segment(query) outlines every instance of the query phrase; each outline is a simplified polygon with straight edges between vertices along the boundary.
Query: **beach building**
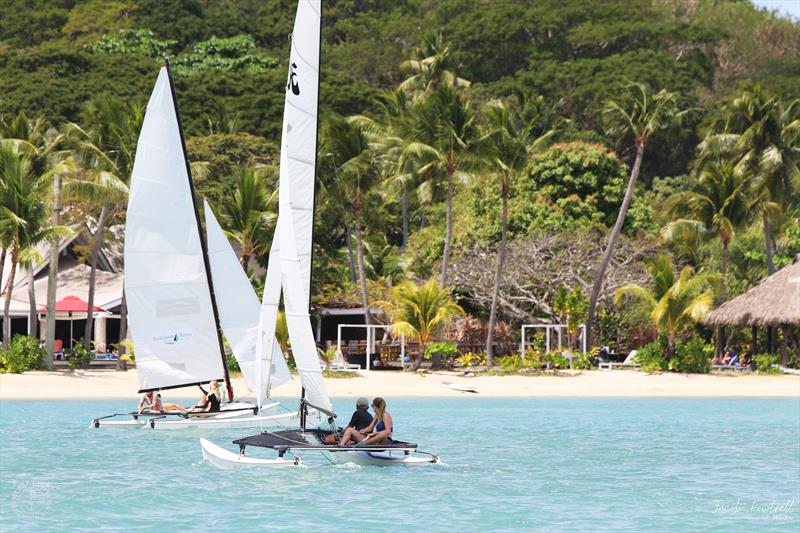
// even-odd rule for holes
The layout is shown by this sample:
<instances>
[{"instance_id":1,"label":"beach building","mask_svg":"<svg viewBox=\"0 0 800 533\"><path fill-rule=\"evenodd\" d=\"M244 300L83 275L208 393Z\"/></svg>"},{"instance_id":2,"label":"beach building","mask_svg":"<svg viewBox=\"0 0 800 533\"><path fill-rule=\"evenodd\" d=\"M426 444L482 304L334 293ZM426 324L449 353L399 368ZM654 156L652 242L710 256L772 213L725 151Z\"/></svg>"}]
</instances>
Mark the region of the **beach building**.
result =
<instances>
[{"instance_id":1,"label":"beach building","mask_svg":"<svg viewBox=\"0 0 800 533\"><path fill-rule=\"evenodd\" d=\"M88 299L90 267L81 260L88 251L92 234L88 224L76 229L73 235L62 240L59 246L59 258L56 300L61 301L69 297L78 298L84 302L83 313L78 307L57 305L57 309L70 309L56 313L56 339L62 341L63 348L67 349L83 337L86 323L85 303ZM114 239L106 244L99 253L96 277L94 305L102 310L94 313L93 339L98 351L105 351L120 341L120 313L123 290L122 253L121 239ZM12 334L26 334L30 331L31 309L35 310L33 319L38 321L38 335L41 340L45 338L47 293L49 266L49 249L44 244L38 251L42 259L31 268L18 266L10 306L10 315ZM1 286L5 288L10 272L10 258L7 257ZM28 288L33 280L33 302ZM119 232L122 228L114 227L111 232ZM5 302L5 291L1 297Z\"/></svg>"},{"instance_id":2,"label":"beach building","mask_svg":"<svg viewBox=\"0 0 800 533\"><path fill-rule=\"evenodd\" d=\"M775 353L778 347L774 335L768 332L781 329L781 351L785 365L788 354L788 345L800 326L800 253L793 262L764 279L757 285L746 292L724 303L702 320L705 325L716 327L752 327L752 345L753 353L764 352ZM761 337L763 343L759 345L759 330L766 330L765 335Z\"/></svg>"}]
</instances>

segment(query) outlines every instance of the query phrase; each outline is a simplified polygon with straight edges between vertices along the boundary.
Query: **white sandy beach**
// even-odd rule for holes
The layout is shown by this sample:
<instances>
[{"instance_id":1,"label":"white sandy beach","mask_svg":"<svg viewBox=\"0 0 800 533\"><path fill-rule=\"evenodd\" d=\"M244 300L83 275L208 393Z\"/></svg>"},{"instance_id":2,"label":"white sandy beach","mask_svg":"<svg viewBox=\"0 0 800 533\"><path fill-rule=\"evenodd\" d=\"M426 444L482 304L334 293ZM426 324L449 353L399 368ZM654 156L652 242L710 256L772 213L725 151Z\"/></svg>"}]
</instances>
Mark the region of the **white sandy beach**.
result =
<instances>
[{"instance_id":1,"label":"white sandy beach","mask_svg":"<svg viewBox=\"0 0 800 533\"><path fill-rule=\"evenodd\" d=\"M489 376L465 377L455 373L429 373L423 376L411 373L389 372L363 372L351 379L326 379L326 385L331 396L342 397L368 396L401 397L451 397L465 395L443 386L442 381L473 386L480 395L502 397L767 397L794 397L800 399L800 376L780 375L690 375L666 373L658 375L650 375L636 371L617 370L613 371L586 371L572 374L525 376ZM135 398L138 387L137 372L95 371L78 371L73 373L63 372L27 372L20 375L0 374L0 399L73 398ZM292 381L274 390L273 397L299 396L299 378ZM190 388L163 392L165 398L193 397L194 390ZM244 396L249 396L242 378L234 378L234 389Z\"/></svg>"}]
</instances>

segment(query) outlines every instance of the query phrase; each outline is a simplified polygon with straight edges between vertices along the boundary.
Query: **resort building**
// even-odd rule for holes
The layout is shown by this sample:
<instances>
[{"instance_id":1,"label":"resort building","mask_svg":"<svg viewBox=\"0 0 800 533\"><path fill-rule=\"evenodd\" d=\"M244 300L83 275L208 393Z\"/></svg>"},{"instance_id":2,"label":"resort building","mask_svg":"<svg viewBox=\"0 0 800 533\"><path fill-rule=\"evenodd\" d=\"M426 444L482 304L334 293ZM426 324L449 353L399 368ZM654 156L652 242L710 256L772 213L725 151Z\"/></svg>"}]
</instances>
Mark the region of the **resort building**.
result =
<instances>
[{"instance_id":1,"label":"resort building","mask_svg":"<svg viewBox=\"0 0 800 533\"><path fill-rule=\"evenodd\" d=\"M62 240L59 249L56 301L60 302L66 298L76 298L83 302L82 313L80 305L67 306L68 311L58 311L62 306L57 304L56 327L56 338L66 350L84 337L87 315L84 302L88 301L90 269L84 257L88 256L92 233L88 225L77 229L73 235ZM102 310L94 312L93 340L97 351L104 352L120 342L120 313L123 291L122 252L121 239L113 239L112 242L106 242L98 256L95 288L94 305ZM10 305L11 334L28 334L33 331L31 319L38 321L36 334L43 341L45 337L47 294L49 266L49 248L42 245L38 250L41 259L31 269L18 264ZM11 270L11 258L7 256L3 271L2 288L6 286ZM114 227L111 232L122 231L121 227ZM2 292L2 300L5 304L6 293ZM31 279L34 291L30 291Z\"/></svg>"}]
</instances>

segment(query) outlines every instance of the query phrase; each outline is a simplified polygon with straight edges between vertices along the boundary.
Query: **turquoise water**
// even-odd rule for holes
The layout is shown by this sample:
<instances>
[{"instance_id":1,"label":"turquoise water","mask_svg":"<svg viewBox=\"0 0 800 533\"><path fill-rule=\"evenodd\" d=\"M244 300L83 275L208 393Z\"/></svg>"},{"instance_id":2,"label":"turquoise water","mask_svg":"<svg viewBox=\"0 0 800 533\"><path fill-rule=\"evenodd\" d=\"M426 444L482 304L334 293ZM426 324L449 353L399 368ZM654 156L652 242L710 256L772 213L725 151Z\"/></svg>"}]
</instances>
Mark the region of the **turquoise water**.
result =
<instances>
[{"instance_id":1,"label":"turquoise water","mask_svg":"<svg viewBox=\"0 0 800 533\"><path fill-rule=\"evenodd\" d=\"M202 463L197 434L131 430L89 430L89 420L101 414L129 409L134 402L108 401L3 401L0 405L0 527L1 531L312 531L792 531L800 531L800 400L788 399L500 399L467 396L450 399L387 399L398 438L418 441L421 449L439 453L445 464L422 468L334 466L308 457L306 469L221 471ZM241 430L214 431L210 439L222 445L248 432ZM334 401L338 411L349 415L351 399Z\"/></svg>"}]
</instances>

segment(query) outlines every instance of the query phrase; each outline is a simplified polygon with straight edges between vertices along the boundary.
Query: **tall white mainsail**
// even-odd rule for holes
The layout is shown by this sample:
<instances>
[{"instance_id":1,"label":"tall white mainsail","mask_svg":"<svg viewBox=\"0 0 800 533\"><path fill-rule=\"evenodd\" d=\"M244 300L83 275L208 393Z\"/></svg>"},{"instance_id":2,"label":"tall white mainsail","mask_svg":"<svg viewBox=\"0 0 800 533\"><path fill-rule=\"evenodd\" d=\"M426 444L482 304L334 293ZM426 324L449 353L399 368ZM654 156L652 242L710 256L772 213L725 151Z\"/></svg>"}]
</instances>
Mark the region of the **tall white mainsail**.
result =
<instances>
[{"instance_id":1,"label":"tall white mainsail","mask_svg":"<svg viewBox=\"0 0 800 533\"><path fill-rule=\"evenodd\" d=\"M256 376L256 349L261 308L256 294L237 258L235 253L207 201L204 204L207 233L208 252L221 326L243 373L248 389L256 394L259 399L266 397L270 387L278 386L290 380L291 376L280 348L277 342L272 343L273 351L271 359L272 371L266 374L259 380ZM262 371L268 371L268 367L264 366Z\"/></svg>"},{"instance_id":2,"label":"tall white mainsail","mask_svg":"<svg viewBox=\"0 0 800 533\"><path fill-rule=\"evenodd\" d=\"M128 310L128 318L135 348L137 367L141 391L178 387L222 378L225 374L195 211L176 110L166 66L160 72L148 104L139 140L132 174L127 213L124 251L125 265L125 288Z\"/></svg>"},{"instance_id":3,"label":"tall white mainsail","mask_svg":"<svg viewBox=\"0 0 800 533\"><path fill-rule=\"evenodd\" d=\"M279 216L270 254L261 315L262 343L273 343L276 316L282 287L285 312L292 350L307 398L311 404L329 410L331 406L325 387L309 315L309 306L316 153L321 7L321 0L299 0L291 42L290 63L286 91L280 162L279 191ZM257 365L269 365L270 348L260 350L262 357L257 359Z\"/></svg>"}]
</instances>

